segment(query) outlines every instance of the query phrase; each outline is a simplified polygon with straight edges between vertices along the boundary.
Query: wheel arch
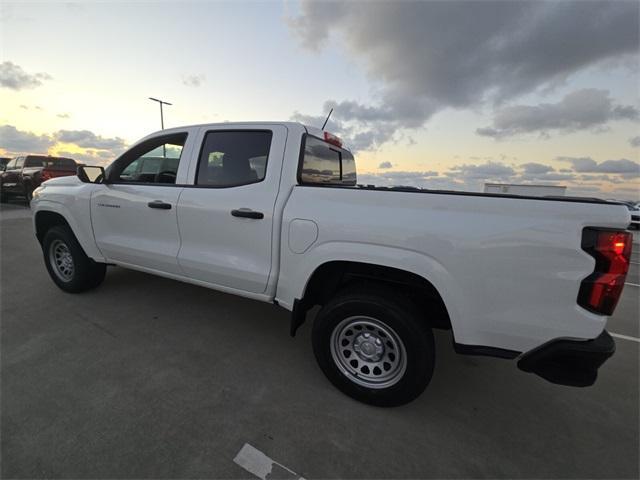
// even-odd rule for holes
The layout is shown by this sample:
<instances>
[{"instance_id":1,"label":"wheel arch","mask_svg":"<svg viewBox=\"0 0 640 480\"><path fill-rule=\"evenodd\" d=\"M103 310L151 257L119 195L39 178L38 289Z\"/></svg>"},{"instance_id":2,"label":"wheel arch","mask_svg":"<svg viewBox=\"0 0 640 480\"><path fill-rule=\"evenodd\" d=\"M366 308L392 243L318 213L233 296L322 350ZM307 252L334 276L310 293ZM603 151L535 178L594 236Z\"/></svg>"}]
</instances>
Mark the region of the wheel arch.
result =
<instances>
[{"instance_id":1,"label":"wheel arch","mask_svg":"<svg viewBox=\"0 0 640 480\"><path fill-rule=\"evenodd\" d=\"M36 236L41 246L47 231L56 226L66 226L73 230L64 216L59 213L48 210L40 210L35 213L34 218L34 223Z\"/></svg>"},{"instance_id":2,"label":"wheel arch","mask_svg":"<svg viewBox=\"0 0 640 480\"><path fill-rule=\"evenodd\" d=\"M61 225L69 227L87 256L98 262L104 262L105 260L102 254L97 247L94 240L92 228L90 224L85 227L81 227L74 219L63 204L55 202L40 201L34 210L33 223L36 236L41 245L47 231L51 228L55 226ZM87 219L90 223L90 218L87 214Z\"/></svg>"},{"instance_id":3,"label":"wheel arch","mask_svg":"<svg viewBox=\"0 0 640 480\"><path fill-rule=\"evenodd\" d=\"M346 255L317 262L304 277L305 281L296 283L301 286L293 296L290 335L295 335L296 330L305 320L307 311L317 305L322 305L338 291L350 284L361 282L374 283L411 297L422 311L426 312L425 321L435 328L451 329L455 327L455 312L453 306L450 279L445 269L430 258L416 252L409 252L387 247L378 247L386 253L373 258L361 258L357 255Z\"/></svg>"}]
</instances>

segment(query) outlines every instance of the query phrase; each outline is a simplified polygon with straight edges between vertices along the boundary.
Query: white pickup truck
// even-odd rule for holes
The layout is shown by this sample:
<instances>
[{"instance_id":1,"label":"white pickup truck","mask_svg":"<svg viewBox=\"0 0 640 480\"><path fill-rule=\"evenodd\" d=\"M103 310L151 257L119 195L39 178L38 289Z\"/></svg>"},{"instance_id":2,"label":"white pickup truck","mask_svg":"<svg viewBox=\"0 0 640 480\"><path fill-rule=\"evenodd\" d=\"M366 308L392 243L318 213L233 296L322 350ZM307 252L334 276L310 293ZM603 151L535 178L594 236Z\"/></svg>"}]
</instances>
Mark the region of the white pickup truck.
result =
<instances>
[{"instance_id":1,"label":"white pickup truck","mask_svg":"<svg viewBox=\"0 0 640 480\"><path fill-rule=\"evenodd\" d=\"M209 124L164 130L145 137L104 170L100 167L79 167L78 176L50 179L33 193L34 226L51 279L65 292L82 292L102 283L107 265L119 265L275 304L291 311L291 335L304 322L308 309L320 305L313 326L313 349L321 369L337 388L361 401L380 406L401 405L419 396L429 382L434 368L433 328L450 329L456 352L516 359L519 368L560 384L586 386L594 383L598 368L616 349L604 327L620 296L630 260L629 212L624 205L589 199L532 197L357 185L354 157L338 138L325 131L290 122Z\"/></svg>"}]
</instances>

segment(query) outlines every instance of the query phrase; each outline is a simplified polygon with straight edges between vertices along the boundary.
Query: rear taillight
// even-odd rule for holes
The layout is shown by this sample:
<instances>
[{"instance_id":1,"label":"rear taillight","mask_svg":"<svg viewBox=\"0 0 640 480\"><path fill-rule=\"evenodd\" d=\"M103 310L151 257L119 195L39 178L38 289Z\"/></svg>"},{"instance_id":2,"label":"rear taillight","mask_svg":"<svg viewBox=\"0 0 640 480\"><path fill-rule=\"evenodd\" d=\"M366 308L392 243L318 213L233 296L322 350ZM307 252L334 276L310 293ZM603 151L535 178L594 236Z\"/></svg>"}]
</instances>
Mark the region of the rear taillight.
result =
<instances>
[{"instance_id":1,"label":"rear taillight","mask_svg":"<svg viewBox=\"0 0 640 480\"><path fill-rule=\"evenodd\" d=\"M51 171L46 170L42 170L41 173L41 181L43 182L52 178L53 178L53 175Z\"/></svg>"},{"instance_id":2,"label":"rear taillight","mask_svg":"<svg viewBox=\"0 0 640 480\"><path fill-rule=\"evenodd\" d=\"M628 232L589 228L583 229L582 248L594 258L596 262L594 273L582 281L578 297L578 304L588 310L603 315L611 315L614 310L621 295L629 266L632 244L632 235Z\"/></svg>"}]
</instances>

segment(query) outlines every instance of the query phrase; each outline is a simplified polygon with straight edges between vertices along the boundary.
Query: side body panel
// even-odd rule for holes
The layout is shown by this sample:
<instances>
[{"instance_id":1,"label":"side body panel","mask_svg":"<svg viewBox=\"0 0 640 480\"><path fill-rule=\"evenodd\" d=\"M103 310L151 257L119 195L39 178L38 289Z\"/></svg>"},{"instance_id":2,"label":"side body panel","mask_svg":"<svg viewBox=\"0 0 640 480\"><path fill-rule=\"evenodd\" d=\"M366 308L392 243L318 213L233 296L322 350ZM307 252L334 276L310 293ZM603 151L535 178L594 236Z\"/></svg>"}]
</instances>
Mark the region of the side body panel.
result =
<instances>
[{"instance_id":1,"label":"side body panel","mask_svg":"<svg viewBox=\"0 0 640 480\"><path fill-rule=\"evenodd\" d=\"M593 271L594 259L580 249L582 229L586 226L625 228L629 215L622 206L484 197L313 187L294 187L284 213L282 231L286 239L293 219L313 220L318 226L317 240L302 253L294 253L288 241L282 241L280 279L277 292L277 302L290 309L295 299L303 296L307 281L319 265L334 260L354 261L390 266L418 274L432 283L442 296L450 316L456 343L525 351L556 337L596 338L604 328L606 317L592 314L575 304L580 282Z\"/></svg>"}]
</instances>

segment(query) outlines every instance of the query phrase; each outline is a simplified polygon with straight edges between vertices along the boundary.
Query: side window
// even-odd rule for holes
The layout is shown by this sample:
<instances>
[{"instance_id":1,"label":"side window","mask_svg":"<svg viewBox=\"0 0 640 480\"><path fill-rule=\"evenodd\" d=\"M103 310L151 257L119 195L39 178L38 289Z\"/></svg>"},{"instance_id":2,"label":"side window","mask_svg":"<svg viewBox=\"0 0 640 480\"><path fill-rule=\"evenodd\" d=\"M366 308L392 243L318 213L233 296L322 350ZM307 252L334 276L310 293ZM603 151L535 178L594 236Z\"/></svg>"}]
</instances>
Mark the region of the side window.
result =
<instances>
[{"instance_id":1,"label":"side window","mask_svg":"<svg viewBox=\"0 0 640 480\"><path fill-rule=\"evenodd\" d=\"M25 161L25 157L18 157L16 162L15 169L21 169L23 166Z\"/></svg>"},{"instance_id":2,"label":"side window","mask_svg":"<svg viewBox=\"0 0 640 480\"><path fill-rule=\"evenodd\" d=\"M6 167L6 170L14 170L16 167L17 158L15 158L9 162Z\"/></svg>"},{"instance_id":3,"label":"side window","mask_svg":"<svg viewBox=\"0 0 640 480\"><path fill-rule=\"evenodd\" d=\"M42 158L34 157L27 157L25 161L25 167L41 167L43 166L43 162Z\"/></svg>"},{"instance_id":4,"label":"side window","mask_svg":"<svg viewBox=\"0 0 640 480\"><path fill-rule=\"evenodd\" d=\"M273 132L267 131L214 131L206 133L199 161L196 184L215 187L228 187L244 185L262 181L265 177L268 157Z\"/></svg>"},{"instance_id":5,"label":"side window","mask_svg":"<svg viewBox=\"0 0 640 480\"><path fill-rule=\"evenodd\" d=\"M110 180L119 183L175 184L181 154L187 137L187 133L178 133L151 139L133 148L120 157L114 164L113 168L109 173Z\"/></svg>"},{"instance_id":6,"label":"side window","mask_svg":"<svg viewBox=\"0 0 640 480\"><path fill-rule=\"evenodd\" d=\"M305 184L335 185L352 186L356 185L356 174L355 161L353 156L350 152L346 150L323 141L313 136L307 135L306 137L300 173L300 183Z\"/></svg>"}]
</instances>

